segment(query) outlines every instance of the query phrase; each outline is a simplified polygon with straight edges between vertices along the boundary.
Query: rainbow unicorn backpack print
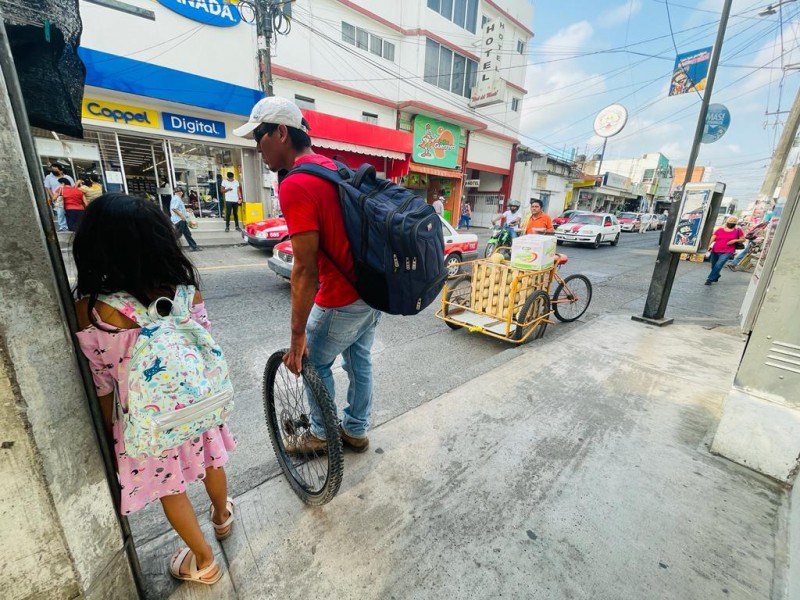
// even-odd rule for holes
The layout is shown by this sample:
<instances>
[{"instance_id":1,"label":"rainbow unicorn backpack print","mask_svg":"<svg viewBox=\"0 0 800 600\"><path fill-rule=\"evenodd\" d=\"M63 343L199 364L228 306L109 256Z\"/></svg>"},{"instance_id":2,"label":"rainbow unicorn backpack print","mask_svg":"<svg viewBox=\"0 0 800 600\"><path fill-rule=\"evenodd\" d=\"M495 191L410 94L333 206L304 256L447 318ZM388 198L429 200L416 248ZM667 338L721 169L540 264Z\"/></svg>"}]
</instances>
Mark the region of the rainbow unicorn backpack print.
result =
<instances>
[{"instance_id":1,"label":"rainbow unicorn backpack print","mask_svg":"<svg viewBox=\"0 0 800 600\"><path fill-rule=\"evenodd\" d=\"M206 329L191 318L191 306L195 291L192 286L178 286L174 299L161 297L147 308L131 295L124 293L99 296L99 300L113 307L142 328L132 349L128 370L128 410L122 417L126 453L131 457L157 456L224 423L233 408L233 387L230 381L228 366L221 349ZM172 308L169 315L161 317L155 305L163 301L171 302Z\"/></svg>"}]
</instances>

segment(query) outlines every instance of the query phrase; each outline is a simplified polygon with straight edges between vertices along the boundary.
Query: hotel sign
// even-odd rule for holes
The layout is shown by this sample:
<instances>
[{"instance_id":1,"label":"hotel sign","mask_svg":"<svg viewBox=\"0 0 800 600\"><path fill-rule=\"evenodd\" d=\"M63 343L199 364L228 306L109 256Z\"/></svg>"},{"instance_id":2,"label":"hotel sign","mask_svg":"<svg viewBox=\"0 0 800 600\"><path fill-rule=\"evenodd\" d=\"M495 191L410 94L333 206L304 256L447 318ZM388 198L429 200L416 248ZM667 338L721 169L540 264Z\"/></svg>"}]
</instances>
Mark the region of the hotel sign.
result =
<instances>
[{"instance_id":1,"label":"hotel sign","mask_svg":"<svg viewBox=\"0 0 800 600\"><path fill-rule=\"evenodd\" d=\"M510 60L508 51L504 57L503 48L508 49L508 44L504 44L506 40L506 23L499 18L486 23L483 28L483 35L476 84L472 89L469 106L473 108L492 105L504 102L506 94L506 82L501 76L500 70L504 61Z\"/></svg>"}]
</instances>

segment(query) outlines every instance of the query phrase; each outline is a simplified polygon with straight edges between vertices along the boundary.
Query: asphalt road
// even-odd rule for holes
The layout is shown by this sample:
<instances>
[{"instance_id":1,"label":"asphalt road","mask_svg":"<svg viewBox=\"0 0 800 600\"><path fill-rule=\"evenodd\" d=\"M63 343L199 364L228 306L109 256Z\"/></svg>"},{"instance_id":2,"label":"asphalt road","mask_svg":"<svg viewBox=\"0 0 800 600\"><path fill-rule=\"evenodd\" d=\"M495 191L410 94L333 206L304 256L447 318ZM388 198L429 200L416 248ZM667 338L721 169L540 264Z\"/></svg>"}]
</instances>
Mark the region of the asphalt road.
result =
<instances>
[{"instance_id":1,"label":"asphalt road","mask_svg":"<svg viewBox=\"0 0 800 600\"><path fill-rule=\"evenodd\" d=\"M274 275L266 266L267 253L247 246L208 248L205 252L190 255L200 269L203 291L216 339L226 351L236 392L236 409L229 423L239 442L227 469L231 495L236 496L258 485L279 472L264 420L262 401L262 374L269 354L287 346L289 339L290 291L288 283ZM378 426L502 364L527 350L474 332L452 331L434 315L437 308L435 304L416 317L384 317L378 329L374 347L375 389L373 427ZM550 325L542 339L530 343L536 345L558 343L560 336L601 314L628 311L646 295L656 255L658 234L651 232L644 234L624 234L617 248L605 245L597 249L565 245L558 250L567 254L570 260L562 269L562 274L583 273L592 281L594 292L590 307L582 319L575 323ZM139 540L152 539L168 528L159 505L155 503L131 517L134 533ZM199 485L189 491L198 508L207 502ZM337 366L337 390L345 390L346 376ZM681 262L683 272L704 266ZM488 235L480 233L482 249ZM339 393L337 404L341 407L343 394Z\"/></svg>"}]
</instances>

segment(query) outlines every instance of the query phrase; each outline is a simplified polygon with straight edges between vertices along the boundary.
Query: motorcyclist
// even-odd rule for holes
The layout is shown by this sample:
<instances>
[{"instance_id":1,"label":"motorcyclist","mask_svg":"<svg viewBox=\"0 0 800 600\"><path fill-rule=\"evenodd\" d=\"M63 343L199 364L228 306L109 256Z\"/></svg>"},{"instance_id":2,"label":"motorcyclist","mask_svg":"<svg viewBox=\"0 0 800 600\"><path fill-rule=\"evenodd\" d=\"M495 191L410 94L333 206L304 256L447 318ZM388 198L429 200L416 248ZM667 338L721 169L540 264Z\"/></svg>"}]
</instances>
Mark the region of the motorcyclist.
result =
<instances>
[{"instance_id":1,"label":"motorcyclist","mask_svg":"<svg viewBox=\"0 0 800 600\"><path fill-rule=\"evenodd\" d=\"M508 204L508 209L503 213L498 215L492 219L492 223L496 225L499 221L503 223L503 228L509 231L509 236L512 240L517 237L522 220L522 216L519 211L520 205L519 201L515 200L510 200Z\"/></svg>"}]
</instances>

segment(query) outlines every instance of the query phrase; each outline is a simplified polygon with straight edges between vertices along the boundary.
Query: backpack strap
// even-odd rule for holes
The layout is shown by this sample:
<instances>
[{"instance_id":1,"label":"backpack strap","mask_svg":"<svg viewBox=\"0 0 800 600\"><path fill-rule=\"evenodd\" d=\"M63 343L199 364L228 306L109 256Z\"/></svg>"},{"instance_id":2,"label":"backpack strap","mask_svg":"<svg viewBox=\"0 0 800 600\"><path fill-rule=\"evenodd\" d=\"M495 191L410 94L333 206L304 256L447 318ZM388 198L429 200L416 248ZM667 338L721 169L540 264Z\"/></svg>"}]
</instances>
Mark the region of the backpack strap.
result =
<instances>
[{"instance_id":1,"label":"backpack strap","mask_svg":"<svg viewBox=\"0 0 800 600\"><path fill-rule=\"evenodd\" d=\"M148 315L147 308L133 296L125 292L117 292L112 294L98 296L98 300L110 306L141 327L148 326L152 321Z\"/></svg>"},{"instance_id":2,"label":"backpack strap","mask_svg":"<svg viewBox=\"0 0 800 600\"><path fill-rule=\"evenodd\" d=\"M171 314L178 316L187 316L191 314L191 309L193 304L193 300L196 289L192 286L178 285L176 289L175 295L172 301L172 307Z\"/></svg>"},{"instance_id":3,"label":"backpack strap","mask_svg":"<svg viewBox=\"0 0 800 600\"><path fill-rule=\"evenodd\" d=\"M353 176L352 171L343 164L336 161L333 162L337 165L337 170L333 170L318 164L304 162L296 165L288 171L285 178L297 173L304 173L316 176L335 184L339 184L341 181L349 179Z\"/></svg>"}]
</instances>

